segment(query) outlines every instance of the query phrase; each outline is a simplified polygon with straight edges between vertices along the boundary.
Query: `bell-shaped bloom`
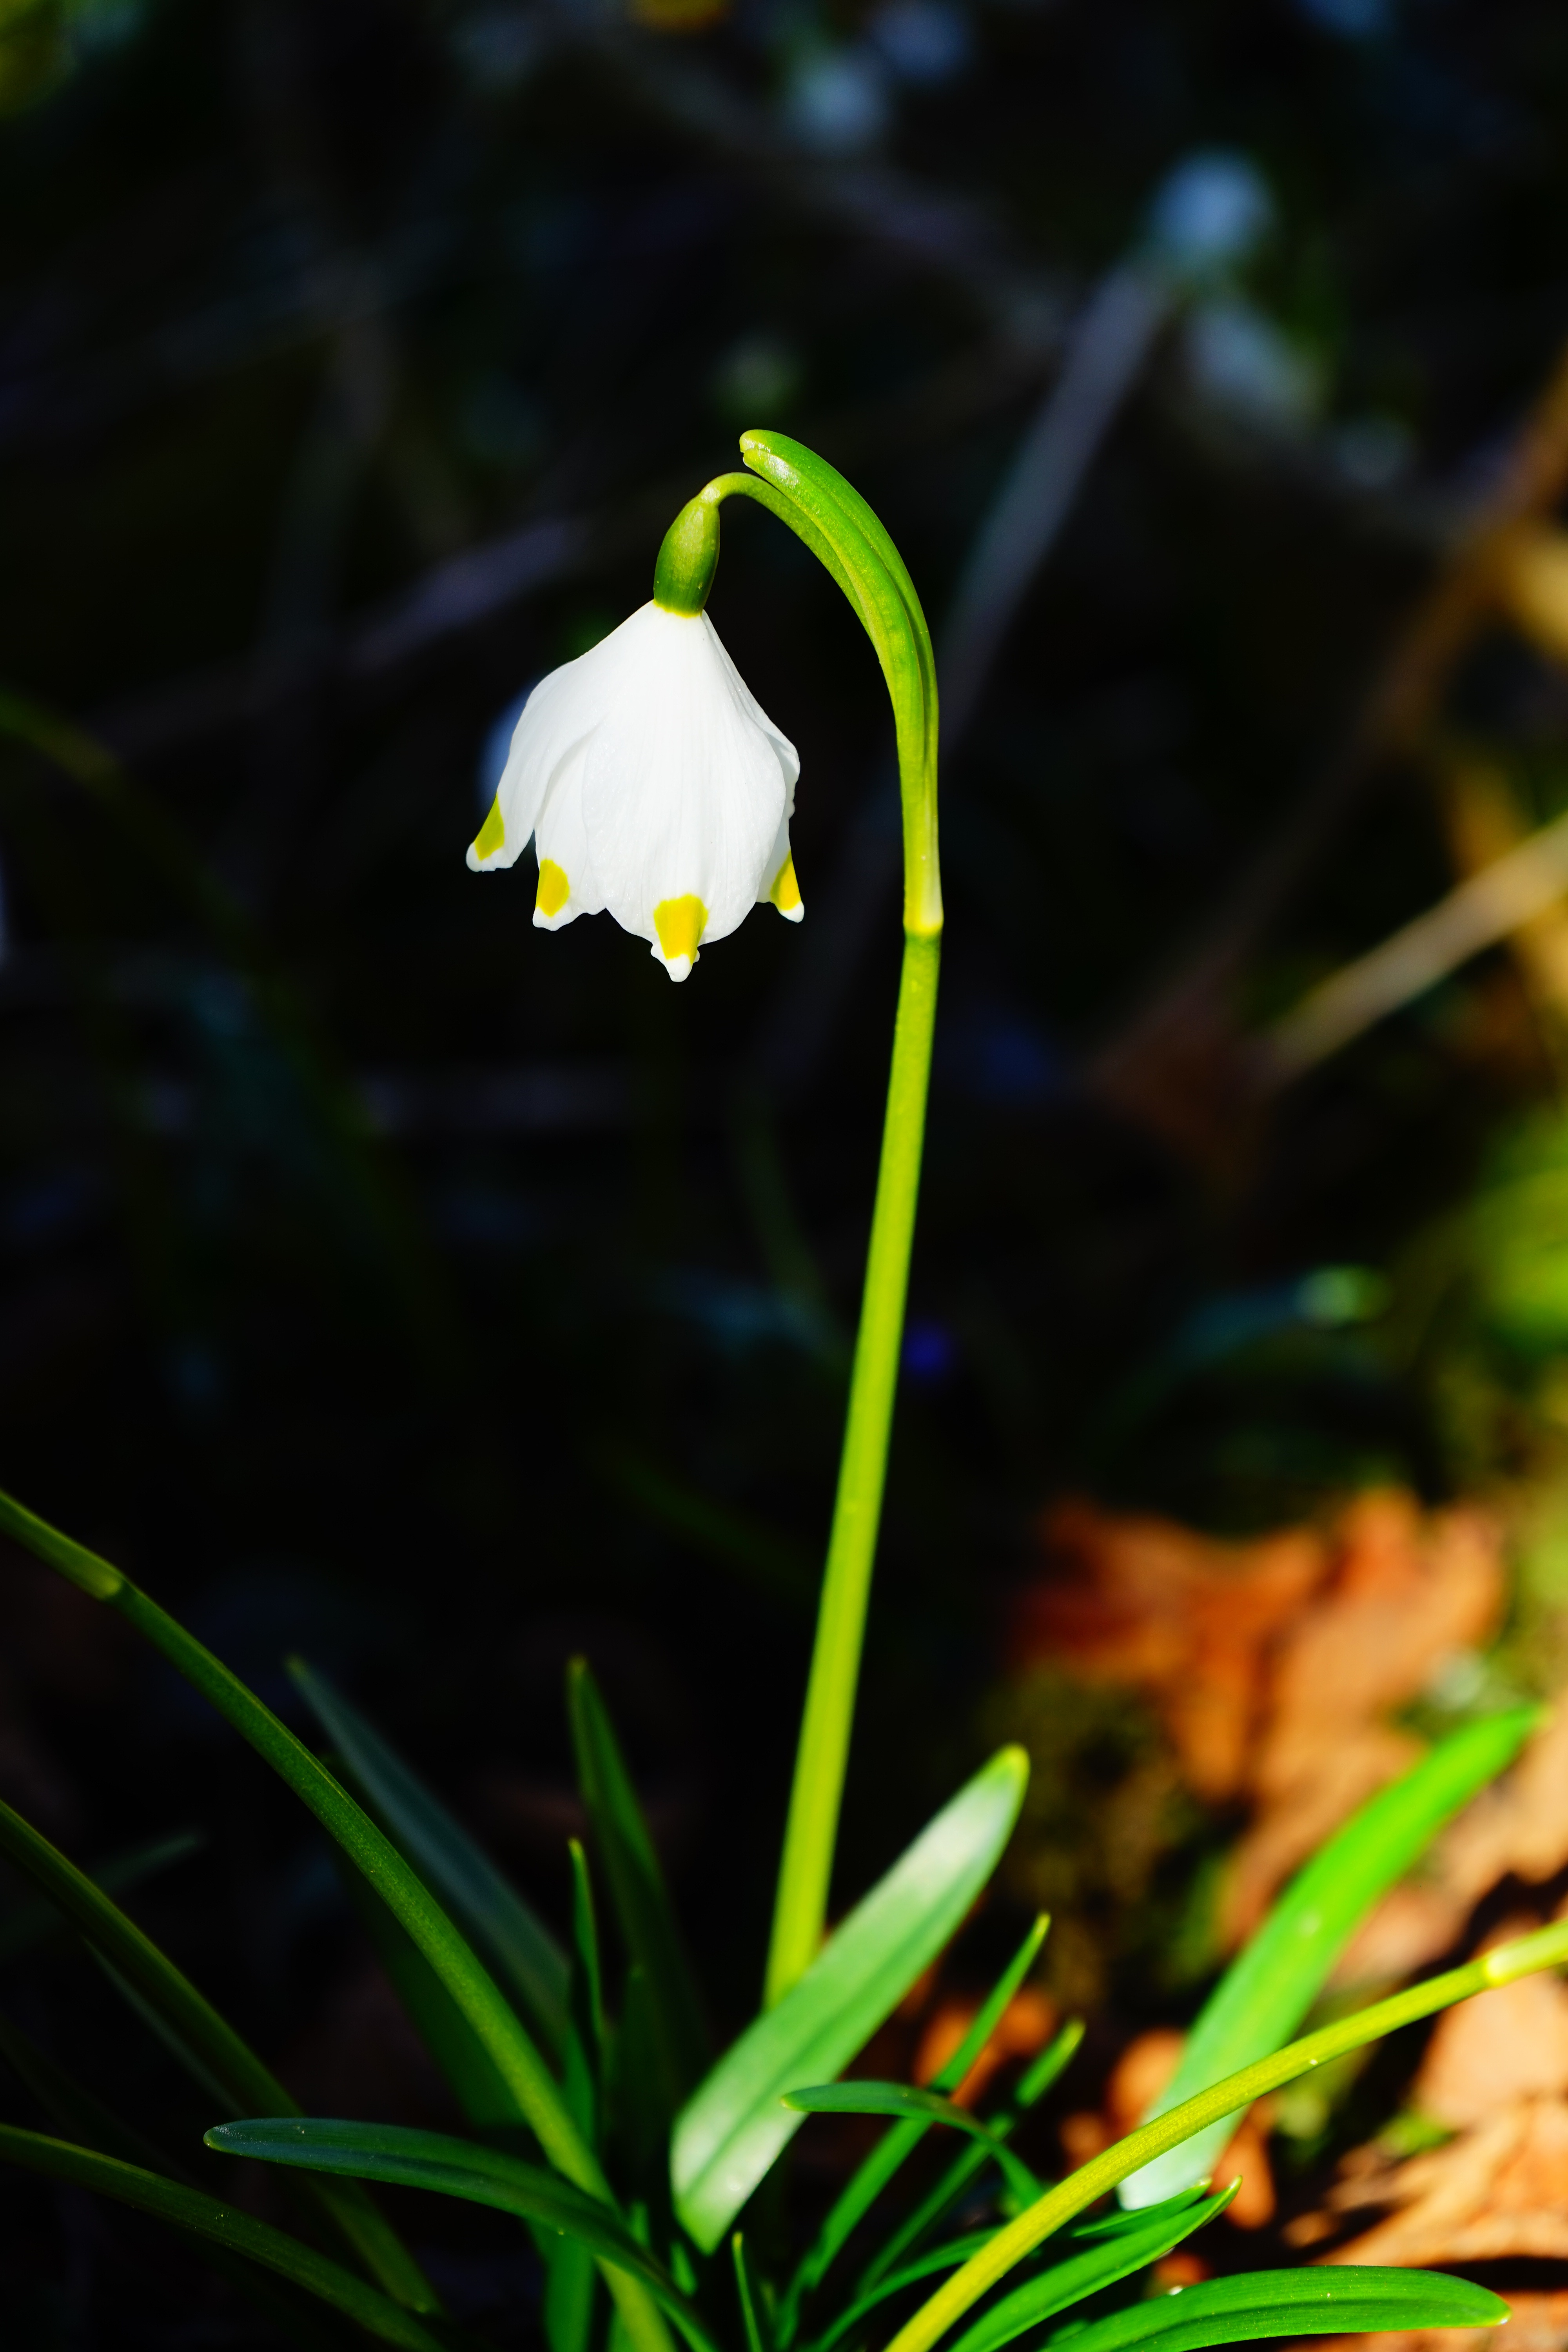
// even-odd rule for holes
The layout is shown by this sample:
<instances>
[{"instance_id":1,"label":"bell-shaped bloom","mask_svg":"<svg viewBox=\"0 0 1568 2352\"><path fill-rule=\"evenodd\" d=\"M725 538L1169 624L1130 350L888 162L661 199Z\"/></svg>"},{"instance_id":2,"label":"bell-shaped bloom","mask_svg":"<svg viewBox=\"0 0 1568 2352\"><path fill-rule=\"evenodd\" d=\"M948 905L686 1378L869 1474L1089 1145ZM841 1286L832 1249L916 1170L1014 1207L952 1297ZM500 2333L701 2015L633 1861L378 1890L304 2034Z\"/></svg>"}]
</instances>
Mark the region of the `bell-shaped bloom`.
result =
<instances>
[{"instance_id":1,"label":"bell-shaped bloom","mask_svg":"<svg viewBox=\"0 0 1568 2352\"><path fill-rule=\"evenodd\" d=\"M474 871L510 866L533 838L540 866L534 924L549 929L606 908L624 929L644 938L674 981L687 977L701 945L733 932L752 905L769 900L792 920L804 914L788 840L798 756L747 690L706 614L680 614L650 601L587 654L546 676L533 690L519 719L493 805L467 856Z\"/></svg>"}]
</instances>

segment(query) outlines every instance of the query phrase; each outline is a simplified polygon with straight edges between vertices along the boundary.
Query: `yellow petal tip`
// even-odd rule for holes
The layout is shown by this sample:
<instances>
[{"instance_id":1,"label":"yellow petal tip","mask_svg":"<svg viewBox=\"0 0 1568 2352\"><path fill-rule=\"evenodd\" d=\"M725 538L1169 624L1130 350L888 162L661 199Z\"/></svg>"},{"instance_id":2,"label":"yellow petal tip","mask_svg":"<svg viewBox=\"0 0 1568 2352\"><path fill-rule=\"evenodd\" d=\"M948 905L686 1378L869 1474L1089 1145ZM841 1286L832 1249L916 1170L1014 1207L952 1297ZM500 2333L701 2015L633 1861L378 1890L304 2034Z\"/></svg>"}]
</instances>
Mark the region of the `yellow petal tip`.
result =
<instances>
[{"instance_id":1,"label":"yellow petal tip","mask_svg":"<svg viewBox=\"0 0 1568 2352\"><path fill-rule=\"evenodd\" d=\"M783 916L793 921L799 921L804 917L804 906L791 852L786 857L768 892L769 900Z\"/></svg>"},{"instance_id":2,"label":"yellow petal tip","mask_svg":"<svg viewBox=\"0 0 1568 2352\"><path fill-rule=\"evenodd\" d=\"M708 919L708 909L697 896L690 894L659 902L652 911L658 949L673 980L684 980L697 960L700 942Z\"/></svg>"},{"instance_id":3,"label":"yellow petal tip","mask_svg":"<svg viewBox=\"0 0 1568 2352\"><path fill-rule=\"evenodd\" d=\"M570 894L569 879L564 870L554 861L544 857L540 863L538 887L536 900L536 912L548 919L556 916L565 905Z\"/></svg>"},{"instance_id":4,"label":"yellow petal tip","mask_svg":"<svg viewBox=\"0 0 1568 2352\"><path fill-rule=\"evenodd\" d=\"M475 871L505 846L505 824L498 793L468 852L468 863Z\"/></svg>"}]
</instances>

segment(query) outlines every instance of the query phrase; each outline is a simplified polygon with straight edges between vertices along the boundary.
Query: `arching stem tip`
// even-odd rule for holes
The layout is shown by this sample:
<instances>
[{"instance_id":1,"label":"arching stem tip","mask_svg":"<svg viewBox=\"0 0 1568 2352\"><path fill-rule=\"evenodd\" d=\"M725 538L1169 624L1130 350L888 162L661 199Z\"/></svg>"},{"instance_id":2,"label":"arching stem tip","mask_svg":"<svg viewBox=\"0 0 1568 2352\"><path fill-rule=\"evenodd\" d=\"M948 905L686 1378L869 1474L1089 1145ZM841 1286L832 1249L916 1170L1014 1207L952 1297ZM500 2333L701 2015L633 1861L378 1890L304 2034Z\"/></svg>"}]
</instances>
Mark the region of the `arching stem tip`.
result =
<instances>
[{"instance_id":1,"label":"arching stem tip","mask_svg":"<svg viewBox=\"0 0 1568 2352\"><path fill-rule=\"evenodd\" d=\"M718 563L720 549L719 498L716 485L710 484L680 510L664 537L656 563L653 591L654 602L664 610L685 615L699 615L705 607Z\"/></svg>"}]
</instances>

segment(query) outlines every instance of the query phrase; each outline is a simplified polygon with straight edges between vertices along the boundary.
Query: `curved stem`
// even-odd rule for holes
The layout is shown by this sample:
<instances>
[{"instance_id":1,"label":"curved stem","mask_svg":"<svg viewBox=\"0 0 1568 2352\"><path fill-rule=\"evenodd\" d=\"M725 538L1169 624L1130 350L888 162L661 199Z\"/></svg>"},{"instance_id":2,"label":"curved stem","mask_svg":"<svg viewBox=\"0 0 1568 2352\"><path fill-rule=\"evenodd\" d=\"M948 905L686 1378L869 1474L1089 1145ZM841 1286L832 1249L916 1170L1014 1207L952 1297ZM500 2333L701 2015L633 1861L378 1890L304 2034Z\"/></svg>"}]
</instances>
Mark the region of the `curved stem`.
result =
<instances>
[{"instance_id":1,"label":"curved stem","mask_svg":"<svg viewBox=\"0 0 1568 2352\"><path fill-rule=\"evenodd\" d=\"M902 1338L927 1107L942 922L937 832L937 688L931 639L911 579L884 526L850 484L813 453L781 436L749 431L740 444L749 472L726 475L709 484L686 511L710 578L718 541L697 529L698 510L739 494L762 504L796 532L837 583L873 642L892 703L900 771L905 862L904 947L879 1170L837 1486L778 1882L763 1998L770 2007L802 1976L819 1948L825 1924L884 1490Z\"/></svg>"}]
</instances>

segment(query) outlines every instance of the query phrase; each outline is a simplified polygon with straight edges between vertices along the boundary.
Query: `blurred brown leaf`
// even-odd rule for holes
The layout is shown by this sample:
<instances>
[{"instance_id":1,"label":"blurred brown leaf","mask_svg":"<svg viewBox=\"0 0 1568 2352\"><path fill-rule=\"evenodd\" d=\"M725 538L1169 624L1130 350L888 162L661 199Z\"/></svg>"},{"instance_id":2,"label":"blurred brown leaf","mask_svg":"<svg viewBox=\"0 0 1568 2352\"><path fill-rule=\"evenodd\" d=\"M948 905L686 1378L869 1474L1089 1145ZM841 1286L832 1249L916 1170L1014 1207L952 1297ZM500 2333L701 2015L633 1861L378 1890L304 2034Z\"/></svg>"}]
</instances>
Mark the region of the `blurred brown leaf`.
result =
<instances>
[{"instance_id":1,"label":"blurred brown leaf","mask_svg":"<svg viewBox=\"0 0 1568 2352\"><path fill-rule=\"evenodd\" d=\"M1254 1816L1230 1864L1220 1903L1221 1939L1233 1948L1254 1927L1282 1882L1359 1804L1413 1762L1419 1745L1386 1718L1426 1690L1447 1659L1483 1640L1496 1623L1505 1594L1500 1530L1489 1514L1468 1506L1428 1514L1405 1492L1377 1489L1353 1498L1328 1528L1295 1528L1247 1543L1227 1543L1155 1517L1117 1516L1082 1499L1057 1505L1041 1526L1047 1574L1024 1595L1014 1618L1011 1654L1022 1665L1048 1663L1084 1678L1134 1689L1157 1710L1190 1787L1208 1801L1250 1801ZM1517 1809L1491 1834L1547 1851L1549 1801L1539 1790L1529 1801L1530 1826Z\"/></svg>"}]
</instances>

